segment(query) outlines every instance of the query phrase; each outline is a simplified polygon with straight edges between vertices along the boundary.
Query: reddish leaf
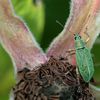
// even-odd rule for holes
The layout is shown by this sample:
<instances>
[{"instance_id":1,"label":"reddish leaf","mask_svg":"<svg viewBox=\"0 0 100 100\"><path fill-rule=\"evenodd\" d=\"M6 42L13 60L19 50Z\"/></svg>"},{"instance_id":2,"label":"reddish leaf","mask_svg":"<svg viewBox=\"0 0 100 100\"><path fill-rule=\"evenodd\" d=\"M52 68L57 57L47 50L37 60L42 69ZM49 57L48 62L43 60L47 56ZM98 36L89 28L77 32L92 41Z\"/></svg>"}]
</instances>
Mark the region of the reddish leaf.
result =
<instances>
[{"instance_id":1,"label":"reddish leaf","mask_svg":"<svg viewBox=\"0 0 100 100\"><path fill-rule=\"evenodd\" d=\"M27 27L21 19L14 15L14 11L13 13L10 3L10 1L8 0L0 0L0 38L1 42L6 49L6 50L11 56L13 60L16 65L18 70L22 69L24 67L34 68L36 66L40 64L45 62L46 61L46 57L45 55L40 48L33 37L32 36L31 32L29 31Z\"/></svg>"}]
</instances>

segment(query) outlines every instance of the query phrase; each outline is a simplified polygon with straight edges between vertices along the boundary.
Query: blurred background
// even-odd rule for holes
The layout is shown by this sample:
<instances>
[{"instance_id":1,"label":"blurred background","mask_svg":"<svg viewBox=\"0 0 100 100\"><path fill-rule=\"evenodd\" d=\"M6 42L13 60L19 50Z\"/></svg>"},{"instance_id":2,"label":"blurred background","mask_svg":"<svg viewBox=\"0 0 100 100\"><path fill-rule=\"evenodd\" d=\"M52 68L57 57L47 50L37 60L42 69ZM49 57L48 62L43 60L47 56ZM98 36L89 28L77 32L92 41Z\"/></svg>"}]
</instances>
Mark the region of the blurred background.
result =
<instances>
[{"instance_id":1,"label":"blurred background","mask_svg":"<svg viewBox=\"0 0 100 100\"><path fill-rule=\"evenodd\" d=\"M37 41L44 50L46 50L50 43L54 38L55 37L63 30L63 27L57 23L55 22L58 21L63 25L64 25L69 15L70 7L70 0L42 0L44 1L38 0L11 0L16 14L22 18L25 22L35 37ZM0 100L8 100L9 94L12 87L15 83L15 81L14 68L11 60L9 56L5 51L1 45L0 46ZM92 54L94 62L95 68L95 72L94 77L99 83L100 81L100 45L100 36L99 36L96 41L94 46L92 50Z\"/></svg>"}]
</instances>

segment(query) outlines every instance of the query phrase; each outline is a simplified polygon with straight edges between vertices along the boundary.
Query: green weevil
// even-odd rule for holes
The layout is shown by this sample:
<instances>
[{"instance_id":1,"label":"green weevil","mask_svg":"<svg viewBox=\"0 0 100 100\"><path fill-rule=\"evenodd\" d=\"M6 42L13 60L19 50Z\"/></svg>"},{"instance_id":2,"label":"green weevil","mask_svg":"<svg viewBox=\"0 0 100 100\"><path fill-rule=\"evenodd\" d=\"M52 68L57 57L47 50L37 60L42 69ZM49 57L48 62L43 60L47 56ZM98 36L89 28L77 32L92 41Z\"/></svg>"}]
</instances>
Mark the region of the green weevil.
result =
<instances>
[{"instance_id":1,"label":"green weevil","mask_svg":"<svg viewBox=\"0 0 100 100\"><path fill-rule=\"evenodd\" d=\"M86 44L78 33L74 34L75 45L76 61L78 68L79 72L84 80L85 82L89 82L93 76L94 72L94 69L92 57L90 52L89 48L86 47Z\"/></svg>"},{"instance_id":2,"label":"green weevil","mask_svg":"<svg viewBox=\"0 0 100 100\"><path fill-rule=\"evenodd\" d=\"M80 35L77 33L75 34L74 35L75 45L75 49L74 50L72 49L71 51L71 49L66 52L75 51L76 51L76 63L77 61L78 70L77 70L76 68L76 72L78 75L78 71L79 70L80 73L85 82L89 82L93 76L94 72L94 67L92 58L91 54L90 49L86 47L86 43L88 42L89 38L85 41L87 42L84 42ZM62 27L63 25L57 21L57 23L61 25ZM68 31L72 33L74 33L69 30ZM89 37L89 36L87 33L86 35ZM74 54L73 52L72 54Z\"/></svg>"}]
</instances>

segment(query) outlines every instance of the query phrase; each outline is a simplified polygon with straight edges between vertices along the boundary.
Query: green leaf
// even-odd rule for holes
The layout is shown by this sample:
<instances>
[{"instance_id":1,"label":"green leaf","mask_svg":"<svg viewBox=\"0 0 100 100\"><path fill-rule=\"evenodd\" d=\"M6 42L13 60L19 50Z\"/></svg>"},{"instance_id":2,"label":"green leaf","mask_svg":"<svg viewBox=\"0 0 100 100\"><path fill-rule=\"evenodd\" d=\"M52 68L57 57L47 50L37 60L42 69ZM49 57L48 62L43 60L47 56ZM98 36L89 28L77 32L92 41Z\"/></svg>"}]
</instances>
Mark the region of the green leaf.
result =
<instances>
[{"instance_id":1,"label":"green leaf","mask_svg":"<svg viewBox=\"0 0 100 100\"><path fill-rule=\"evenodd\" d=\"M9 56L2 47L0 44L0 100L8 100L9 94L11 89L15 82L14 69L12 65L12 64L11 60Z\"/></svg>"}]
</instances>

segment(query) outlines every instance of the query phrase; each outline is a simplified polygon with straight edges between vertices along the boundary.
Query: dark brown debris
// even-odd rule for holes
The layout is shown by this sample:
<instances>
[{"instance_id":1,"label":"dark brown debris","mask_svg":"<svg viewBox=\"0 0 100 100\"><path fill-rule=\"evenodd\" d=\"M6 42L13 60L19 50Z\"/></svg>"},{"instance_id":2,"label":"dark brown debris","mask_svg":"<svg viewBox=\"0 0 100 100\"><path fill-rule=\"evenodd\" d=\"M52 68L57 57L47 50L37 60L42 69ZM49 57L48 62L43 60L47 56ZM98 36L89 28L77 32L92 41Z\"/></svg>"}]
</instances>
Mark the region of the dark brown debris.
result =
<instances>
[{"instance_id":1,"label":"dark brown debris","mask_svg":"<svg viewBox=\"0 0 100 100\"><path fill-rule=\"evenodd\" d=\"M34 70L30 71L30 70L26 68L21 71L18 72L19 77L20 75L20 80L18 81L16 85L13 89L15 98L15 100L95 100L91 93L90 94L88 83L85 83L81 77L76 74L76 67L69 64L67 59L63 58L59 58L59 59L52 57L51 57L49 61L41 66L38 70Z\"/></svg>"}]
</instances>

